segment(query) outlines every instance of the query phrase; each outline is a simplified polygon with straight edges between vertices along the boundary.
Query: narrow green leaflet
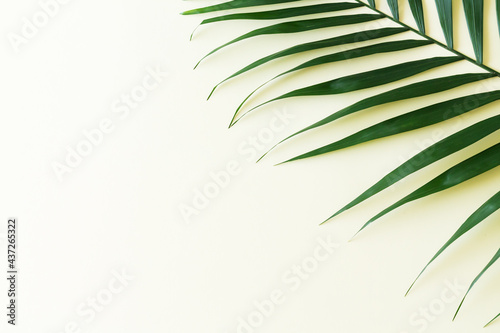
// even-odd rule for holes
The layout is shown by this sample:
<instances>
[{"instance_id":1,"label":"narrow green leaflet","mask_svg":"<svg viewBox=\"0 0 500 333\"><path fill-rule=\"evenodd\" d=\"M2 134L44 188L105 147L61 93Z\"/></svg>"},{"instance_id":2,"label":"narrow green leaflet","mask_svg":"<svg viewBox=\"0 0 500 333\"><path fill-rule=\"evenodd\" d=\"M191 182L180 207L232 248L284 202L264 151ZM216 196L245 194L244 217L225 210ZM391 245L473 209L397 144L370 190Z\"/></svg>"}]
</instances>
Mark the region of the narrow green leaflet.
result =
<instances>
[{"instance_id":1,"label":"narrow green leaflet","mask_svg":"<svg viewBox=\"0 0 500 333\"><path fill-rule=\"evenodd\" d=\"M263 20L280 19L313 14L338 11L361 7L364 5L358 3L340 2L338 3L334 3L322 4L288 8L275 10L255 12L230 14L215 17L203 20L200 25L216 22L232 20Z\"/></svg>"},{"instance_id":2,"label":"narrow green leaflet","mask_svg":"<svg viewBox=\"0 0 500 333\"><path fill-rule=\"evenodd\" d=\"M398 0L387 0L388 4L389 7L393 16L396 20L399 20L399 7Z\"/></svg>"},{"instance_id":3,"label":"narrow green leaflet","mask_svg":"<svg viewBox=\"0 0 500 333\"><path fill-rule=\"evenodd\" d=\"M413 286L418 279L433 261L445 250L454 242L463 235L476 226L500 208L500 191L488 200L468 218L438 252L437 252L422 270L417 277L408 290L406 294L410 291Z\"/></svg>"},{"instance_id":4,"label":"narrow green leaflet","mask_svg":"<svg viewBox=\"0 0 500 333\"><path fill-rule=\"evenodd\" d=\"M496 0L496 8L497 16L497 20L499 31L500 34L500 0Z\"/></svg>"},{"instance_id":5,"label":"narrow green leaflet","mask_svg":"<svg viewBox=\"0 0 500 333\"><path fill-rule=\"evenodd\" d=\"M235 0L216 5L213 5L201 8L186 11L180 14L187 15L198 14L202 13L206 13L225 10L242 8L256 6L268 5L300 1L301 0Z\"/></svg>"},{"instance_id":6,"label":"narrow green leaflet","mask_svg":"<svg viewBox=\"0 0 500 333\"><path fill-rule=\"evenodd\" d=\"M421 73L430 69L455 62L461 60L461 57L452 56L450 57L439 57L409 62L357 74L347 76L299 89L290 92L265 102L249 110L248 113L266 104L276 101L292 97L307 96L332 95L369 88L397 81Z\"/></svg>"},{"instance_id":7,"label":"narrow green leaflet","mask_svg":"<svg viewBox=\"0 0 500 333\"><path fill-rule=\"evenodd\" d=\"M471 284L460 304L453 318L453 320L455 319L465 299L469 293L472 288L477 282L484 274L500 257L500 248L497 252L486 266L479 274L474 280Z\"/></svg>"},{"instance_id":8,"label":"narrow green leaflet","mask_svg":"<svg viewBox=\"0 0 500 333\"><path fill-rule=\"evenodd\" d=\"M453 187L482 174L500 165L500 143L497 144L452 167L432 180L381 212L369 220L358 232L358 233L364 229L369 225L381 217L405 204L427 196Z\"/></svg>"},{"instance_id":9,"label":"narrow green leaflet","mask_svg":"<svg viewBox=\"0 0 500 333\"><path fill-rule=\"evenodd\" d=\"M453 15L452 0L435 0L440 21L440 22L448 47L452 48L454 47L453 28Z\"/></svg>"},{"instance_id":10,"label":"narrow green leaflet","mask_svg":"<svg viewBox=\"0 0 500 333\"><path fill-rule=\"evenodd\" d=\"M406 177L422 169L431 164L467 147L500 129L500 115L498 115L479 122L447 137L427 148L406 161L364 192L328 218L325 222L345 211L357 205L389 187Z\"/></svg>"},{"instance_id":11,"label":"narrow green leaflet","mask_svg":"<svg viewBox=\"0 0 500 333\"><path fill-rule=\"evenodd\" d=\"M351 15L330 17L304 20L294 21L275 24L267 27L257 29L238 37L227 43L213 50L201 59L195 67L196 68L202 60L223 48L240 41L250 38L263 35L284 34L302 32L330 27L340 26L361 23L377 20L383 18L384 16L380 14L357 14L355 15Z\"/></svg>"},{"instance_id":12,"label":"narrow green leaflet","mask_svg":"<svg viewBox=\"0 0 500 333\"><path fill-rule=\"evenodd\" d=\"M421 33L425 34L425 24L424 15L423 11L422 0L408 0L410 7L411 11L416 22L419 30Z\"/></svg>"},{"instance_id":13,"label":"narrow green leaflet","mask_svg":"<svg viewBox=\"0 0 500 333\"><path fill-rule=\"evenodd\" d=\"M466 84L499 76L498 71L483 64L484 58L484 0L462 0L468 29L475 56L474 60L454 48L454 5L460 4L458 0L434 0L447 47L426 34L426 19L422 0L409 0L404 4L409 6L417 27L413 29L400 20L399 0L378 1L374 0L342 0L315 2L308 2L297 0L219 0L219 4L209 5L210 1L202 2L204 7L183 12L183 15L213 13L219 16L203 19L198 27L217 22L240 20L281 20L268 23L273 24L249 32L235 38L209 52L196 64L195 68L208 57L222 49L250 38L267 35L281 35L293 42L291 34L333 27L354 25L350 34L307 42L287 48L256 60L218 83L209 94L208 99L219 86L229 80L268 63L288 56L319 49L356 43L398 34L410 30L421 36L422 40L385 40L364 45L352 45L351 50L338 49L304 62L277 74L273 73L267 77L265 82L252 91L237 108L231 120L230 127L255 109L272 102L293 97L335 95L380 86L419 74L425 71L466 59L489 73L456 74L452 72L430 79L381 92L343 108L280 141L262 156L259 160L280 144L298 135L330 123L357 112L376 112L368 109L390 103L440 93ZM470 96L464 96L416 109L409 109L406 103L402 103L398 115L365 128L331 143L292 158L282 163L303 159L331 152L386 137L430 126L465 114L500 99L500 90L481 93L469 92ZM335 74L337 66L329 68L328 81L296 89L241 112L247 101L265 86L289 74L313 67L376 54L390 53L422 46L435 44L451 51L455 56L426 58L413 61L395 55L389 67L371 70L361 73L354 68L351 75L340 77ZM458 131L423 150L407 160L333 214L326 221L374 196L405 178L488 137L500 135L500 113ZM375 215L362 226L358 233L380 218L406 204L456 186L500 166L500 143L497 139L490 147L454 165L437 176L423 182L420 187ZM422 275L453 244L500 209L500 191L491 197L471 214L426 264L408 289L407 294ZM455 314L454 319L474 286L500 257L500 249L471 283ZM389 27L363 31L360 24L386 18L392 20L398 27ZM362 7L372 10L369 15L352 11L338 14L333 13ZM500 35L500 0L495 1L498 30ZM376 8L386 4L390 10L389 16ZM500 318L499 314L485 326ZM328 14L308 17L314 14Z\"/></svg>"},{"instance_id":14,"label":"narrow green leaflet","mask_svg":"<svg viewBox=\"0 0 500 333\"><path fill-rule=\"evenodd\" d=\"M485 327L489 326L489 325L495 321L496 319L500 318L500 312L499 314L484 326Z\"/></svg>"},{"instance_id":15,"label":"narrow green leaflet","mask_svg":"<svg viewBox=\"0 0 500 333\"><path fill-rule=\"evenodd\" d=\"M268 62L287 56L299 53L335 46L350 44L368 40L372 40L398 34L409 30L406 28L382 28L380 29L373 30L368 34L362 31L363 32L354 33L326 39L306 43L293 46L260 59L247 66L233 74L217 84L212 90L208 98L210 98L213 93L221 84L246 72L262 65Z\"/></svg>"},{"instance_id":16,"label":"narrow green leaflet","mask_svg":"<svg viewBox=\"0 0 500 333\"><path fill-rule=\"evenodd\" d=\"M368 108L402 100L424 96L452 89L465 84L490 78L496 75L482 72L478 74L462 74L423 81L398 88L367 98L338 111L307 127L287 137L276 144L259 159L260 160L277 146L295 136L318 127L328 124L338 119L356 112L364 110Z\"/></svg>"},{"instance_id":17,"label":"narrow green leaflet","mask_svg":"<svg viewBox=\"0 0 500 333\"><path fill-rule=\"evenodd\" d=\"M471 95L435 104L383 121L340 140L283 162L284 163L311 157L331 152L373 140L429 126L455 117L463 114L500 99L500 91L489 92Z\"/></svg>"},{"instance_id":18,"label":"narrow green leaflet","mask_svg":"<svg viewBox=\"0 0 500 333\"><path fill-rule=\"evenodd\" d=\"M260 89L267 84L282 76L304 69L315 66L362 57L370 55L404 50L432 44L432 42L425 40L403 40L399 41L393 41L356 48L315 58L280 74L274 77L261 85L249 94L239 106L235 112L230 127L236 123L234 120L239 111L247 100Z\"/></svg>"},{"instance_id":19,"label":"narrow green leaflet","mask_svg":"<svg viewBox=\"0 0 500 333\"><path fill-rule=\"evenodd\" d=\"M475 54L476 58L479 63L483 63L483 44L484 8L484 0L463 0L464 9L467 23Z\"/></svg>"},{"instance_id":20,"label":"narrow green leaflet","mask_svg":"<svg viewBox=\"0 0 500 333\"><path fill-rule=\"evenodd\" d=\"M265 20L280 19L301 16L320 13L325 13L338 11L361 7L364 5L357 3L339 2L341 3L322 4L299 7L288 8L275 10L246 13L241 13L219 16L203 20L199 26L215 22L234 20ZM190 36L192 37L195 32Z\"/></svg>"}]
</instances>

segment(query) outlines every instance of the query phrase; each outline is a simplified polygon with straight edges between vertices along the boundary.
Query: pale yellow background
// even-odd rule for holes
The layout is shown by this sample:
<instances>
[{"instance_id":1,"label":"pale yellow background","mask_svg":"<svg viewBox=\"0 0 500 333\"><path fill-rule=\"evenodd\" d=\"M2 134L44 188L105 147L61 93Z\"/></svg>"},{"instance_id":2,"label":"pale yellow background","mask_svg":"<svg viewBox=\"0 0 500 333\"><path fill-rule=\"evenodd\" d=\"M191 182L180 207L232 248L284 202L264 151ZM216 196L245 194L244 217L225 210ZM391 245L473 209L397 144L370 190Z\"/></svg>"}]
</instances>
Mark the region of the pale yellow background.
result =
<instances>
[{"instance_id":1,"label":"pale yellow background","mask_svg":"<svg viewBox=\"0 0 500 333\"><path fill-rule=\"evenodd\" d=\"M382 119L435 102L483 89L498 89L499 81L489 80L485 86L471 85L439 95L388 105L351 117L289 142L257 165L237 149L273 121L276 112L288 112L293 117L265 147L336 110L387 88L379 88L338 96L296 99L267 105L228 131L226 127L234 110L244 97L263 81L306 60L341 48L321 50L268 64L221 87L209 102L204 101L213 85L257 58L302 41L347 33L351 28L324 29L289 37L261 37L232 46L207 59L195 72L191 69L202 56L219 45L266 22L230 22L200 28L191 43L188 36L203 17L181 17L180 11L211 3L207 1L74 0L61 7L59 13L16 54L6 35L20 32L23 17L30 17L41 8L36 0L3 2L0 7L1 139L0 221L15 215L19 220L20 271L19 324L15 329L7 327L2 309L1 332L60 333L74 320L82 332L152 332L223 333L237 332L238 317L247 318L255 309L254 303L268 299L273 291L284 291L284 300L255 332L284 333L499 332L499 322L484 331L481 327L500 311L499 264L492 268L471 293L455 323L451 319L460 301L455 297L427 327L412 325L411 318L447 293L446 280L467 286L497 250L500 233L498 213L455 244L429 269L406 299L404 293L418 272L470 213L497 191L500 173L497 169L454 189L408 205L381 219L352 242L347 242L368 218L453 164L498 141L498 134L425 170L319 228L320 222L413 154L439 130L446 135L498 112L498 102L450 123L275 168L273 164L351 133ZM447 54L438 48L430 46L389 56L376 56L326 66L290 76L274 84L250 101L249 106L294 88L353 73L427 56ZM116 127L73 172L59 182L50 165L64 160L67 146L74 147L84 138L82 131L96 128L105 117L113 120ZM112 111L112 103L141 83L149 68L160 67L170 75L124 120ZM135 278L88 324L75 312L78 306L107 286L114 272L124 269ZM239 172L188 224L180 213L180 205L191 205L197 191L211 182L210 174L224 170L229 163L237 163ZM318 245L318 239L332 239L340 245L294 292L283 279L290 269L311 257ZM489 46L485 61L498 69L500 47L492 0L487 0ZM437 76L477 69L460 62L404 81L408 83ZM433 1L425 1L429 14L428 29L442 41ZM465 26L457 20L457 45L465 52L472 54ZM0 304L6 304L6 283L2 277ZM404 20L413 24L408 7L402 6Z\"/></svg>"}]
</instances>

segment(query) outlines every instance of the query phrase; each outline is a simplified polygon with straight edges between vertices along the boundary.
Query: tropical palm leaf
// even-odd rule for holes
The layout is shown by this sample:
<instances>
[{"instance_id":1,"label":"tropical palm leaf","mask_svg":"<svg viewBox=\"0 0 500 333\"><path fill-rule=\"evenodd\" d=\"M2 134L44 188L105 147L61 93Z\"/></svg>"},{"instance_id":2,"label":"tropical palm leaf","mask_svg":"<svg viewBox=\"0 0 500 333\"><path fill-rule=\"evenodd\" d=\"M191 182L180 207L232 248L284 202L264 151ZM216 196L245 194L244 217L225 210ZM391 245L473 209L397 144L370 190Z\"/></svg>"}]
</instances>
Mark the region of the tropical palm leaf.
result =
<instances>
[{"instance_id":1,"label":"tropical palm leaf","mask_svg":"<svg viewBox=\"0 0 500 333\"><path fill-rule=\"evenodd\" d=\"M211 92L209 98L221 84L270 62L289 56L334 46L346 45L369 40L375 42L367 46L356 46L351 50L332 53L308 60L273 77L252 91L237 108L230 122L230 127L248 113L266 104L276 101L305 96L335 95L385 85L459 61L466 61L476 66L482 73L455 73L449 68L450 74L386 90L341 109L280 141L270 150L294 137L352 114L390 103L444 92L454 88L500 76L498 71L484 64L484 30L485 24L483 0L462 0L468 30L475 55L474 59L454 49L453 27L454 21L452 5L461 5L451 0L435 0L437 12L446 43L441 43L426 34L426 20L424 8L427 4L421 0L407 0L406 5L410 8L418 30L399 20L399 0L387 0L391 15L383 12L378 8L375 0L346 2L334 1L312 5L302 0L235 0L188 11L182 13L187 15L261 6L255 11L231 13L205 19L200 25L224 21L289 19L288 21L272 24L249 32L231 40L208 53L201 61L228 46L247 39L267 35L288 35L319 29L348 26L352 33L295 45L257 60L219 82ZM472 92L461 97L449 99L414 110L403 109L404 113L373 125L337 141L287 160L288 162L328 153L370 141L433 125L476 110L500 99L500 91ZM375 54L393 55L397 52L432 44L440 46L449 52L449 56L438 56L415 60L340 77L333 75L329 80L290 91L251 108L238 117L246 102L257 92L286 75L319 66L356 58L369 57ZM500 127L500 114L471 125L443 139L409 159L356 198L332 215L328 220L368 199L406 177L491 135L498 134ZM498 167L500 163L500 141L453 166L370 219L360 230L397 208L413 201L451 188ZM478 208L440 249L419 274L416 280L440 254L460 237L484 221L500 207L500 191ZM388 20L398 26L362 30L360 24L377 20ZM380 38L397 35L409 31L413 32L415 38L403 37L399 40L376 42ZM499 251L472 283L466 295L481 277L498 259ZM298 20L294 18L311 14L323 14L327 17ZM500 0L496 0L497 23L500 31ZM348 12L363 7L372 13ZM277 9L263 10L267 5L284 6ZM336 11L348 11L340 15L330 16Z\"/></svg>"},{"instance_id":2,"label":"tropical palm leaf","mask_svg":"<svg viewBox=\"0 0 500 333\"><path fill-rule=\"evenodd\" d=\"M208 98L209 99L214 92L220 85L229 80L247 72L271 61L296 54L335 46L340 46L364 41L373 40L394 35L408 31L409 29L402 27L397 27L395 28L384 28L372 30L370 34L361 35L358 33L354 33L325 39L306 43L293 46L265 57L254 62L233 74L217 84L212 90Z\"/></svg>"},{"instance_id":3,"label":"tropical palm leaf","mask_svg":"<svg viewBox=\"0 0 500 333\"><path fill-rule=\"evenodd\" d=\"M468 289L459 306L457 310L453 319L455 319L467 295L468 295L472 288L477 282L484 274L500 257L500 248L497 252L485 267L478 275L473 281Z\"/></svg>"},{"instance_id":4,"label":"tropical palm leaf","mask_svg":"<svg viewBox=\"0 0 500 333\"><path fill-rule=\"evenodd\" d=\"M500 143L491 147L458 164L444 172L427 183L370 219L369 221L364 224L360 231L381 217L401 206L410 202L453 187L484 173L500 165Z\"/></svg>"},{"instance_id":5,"label":"tropical palm leaf","mask_svg":"<svg viewBox=\"0 0 500 333\"><path fill-rule=\"evenodd\" d=\"M483 17L484 5L483 0L463 0L464 7L467 23L473 46L477 61L481 64L483 61L483 37L484 15Z\"/></svg>"},{"instance_id":6,"label":"tropical palm leaf","mask_svg":"<svg viewBox=\"0 0 500 333\"><path fill-rule=\"evenodd\" d=\"M393 17L394 19L399 20L399 7L398 0L389 0L387 1Z\"/></svg>"},{"instance_id":7,"label":"tropical palm leaf","mask_svg":"<svg viewBox=\"0 0 500 333\"><path fill-rule=\"evenodd\" d=\"M363 5L356 3L343 2L339 3L322 4L299 7L295 7L262 12L240 13L219 16L203 20L200 24L200 26L211 23L233 20L271 20L302 16L320 13L334 12L349 9L362 7ZM190 38L192 39L194 31Z\"/></svg>"},{"instance_id":8,"label":"tropical palm leaf","mask_svg":"<svg viewBox=\"0 0 500 333\"><path fill-rule=\"evenodd\" d=\"M218 11L251 7L258 6L287 3L291 2L304 1L302 0L233 0L221 4L208 6L202 8L191 10L186 11L181 14L186 15L190 15L195 14L208 13Z\"/></svg>"},{"instance_id":9,"label":"tropical palm leaf","mask_svg":"<svg viewBox=\"0 0 500 333\"><path fill-rule=\"evenodd\" d=\"M373 140L405 132L428 126L462 115L475 109L500 99L500 91L484 93L466 96L428 106L381 122L342 139L322 147L287 160L284 163L311 157L335 151ZM466 103L466 101L474 98L479 102L472 104Z\"/></svg>"},{"instance_id":10,"label":"tropical palm leaf","mask_svg":"<svg viewBox=\"0 0 500 333\"><path fill-rule=\"evenodd\" d=\"M377 54L391 52L400 51L430 44L430 42L425 40L405 40L403 41L393 41L356 48L346 51L331 54L313 59L293 68L274 77L257 88L249 94L236 110L232 120L231 125L236 123L235 118L245 102L256 92L265 85L278 78L291 73L308 68L324 64L347 60ZM247 111L246 114L251 111Z\"/></svg>"},{"instance_id":11,"label":"tropical palm leaf","mask_svg":"<svg viewBox=\"0 0 500 333\"><path fill-rule=\"evenodd\" d=\"M500 0L498 0L496 1L496 5L497 21L499 29L499 34L500 32Z\"/></svg>"},{"instance_id":12,"label":"tropical palm leaf","mask_svg":"<svg viewBox=\"0 0 500 333\"><path fill-rule=\"evenodd\" d=\"M230 41L214 49L202 58L195 67L196 68L204 59L218 51L228 46L246 39L263 35L286 34L309 31L313 30L346 25L369 22L383 18L383 16L379 14L358 14L354 15L350 15L330 17L296 21L280 23L266 27L257 29L245 34Z\"/></svg>"},{"instance_id":13,"label":"tropical palm leaf","mask_svg":"<svg viewBox=\"0 0 500 333\"><path fill-rule=\"evenodd\" d=\"M500 318L500 313L489 322L483 327L485 327L489 325L497 319Z\"/></svg>"},{"instance_id":14,"label":"tropical palm leaf","mask_svg":"<svg viewBox=\"0 0 500 333\"><path fill-rule=\"evenodd\" d=\"M453 30L453 15L452 0L435 0L441 25L448 47L452 48L454 47Z\"/></svg>"},{"instance_id":15,"label":"tropical palm leaf","mask_svg":"<svg viewBox=\"0 0 500 333\"><path fill-rule=\"evenodd\" d=\"M280 100L294 97L332 95L355 91L369 88L401 80L437 67L462 60L458 57L452 56L450 57L437 57L428 59L412 61L367 72L360 73L339 78L295 90L282 95L265 102L249 110L248 113L266 104Z\"/></svg>"},{"instance_id":16,"label":"tropical palm leaf","mask_svg":"<svg viewBox=\"0 0 500 333\"><path fill-rule=\"evenodd\" d=\"M409 0L409 4L414 18L421 33L425 33L425 21L424 17L422 0Z\"/></svg>"},{"instance_id":17,"label":"tropical palm leaf","mask_svg":"<svg viewBox=\"0 0 500 333\"><path fill-rule=\"evenodd\" d=\"M498 115L479 122L449 136L438 142L414 156L397 168L388 174L358 197L332 215L328 220L366 200L406 177L425 167L470 145L499 130L500 128L500 115Z\"/></svg>"},{"instance_id":18,"label":"tropical palm leaf","mask_svg":"<svg viewBox=\"0 0 500 333\"><path fill-rule=\"evenodd\" d=\"M424 96L448 90L466 84L494 76L488 73L481 73L479 74L463 74L428 80L412 84L385 92L362 100L356 103L336 112L325 118L287 137L279 142L261 157L261 159L280 144L298 135L321 126L325 125L351 114L376 106L397 101Z\"/></svg>"},{"instance_id":19,"label":"tropical palm leaf","mask_svg":"<svg viewBox=\"0 0 500 333\"><path fill-rule=\"evenodd\" d=\"M445 244L432 258L424 268L419 274L412 285L409 287L408 293L414 284L432 262L454 242L463 235L499 209L500 209L500 192L498 192L486 202L471 215L461 226ZM466 132L461 134L467 134Z\"/></svg>"}]
</instances>

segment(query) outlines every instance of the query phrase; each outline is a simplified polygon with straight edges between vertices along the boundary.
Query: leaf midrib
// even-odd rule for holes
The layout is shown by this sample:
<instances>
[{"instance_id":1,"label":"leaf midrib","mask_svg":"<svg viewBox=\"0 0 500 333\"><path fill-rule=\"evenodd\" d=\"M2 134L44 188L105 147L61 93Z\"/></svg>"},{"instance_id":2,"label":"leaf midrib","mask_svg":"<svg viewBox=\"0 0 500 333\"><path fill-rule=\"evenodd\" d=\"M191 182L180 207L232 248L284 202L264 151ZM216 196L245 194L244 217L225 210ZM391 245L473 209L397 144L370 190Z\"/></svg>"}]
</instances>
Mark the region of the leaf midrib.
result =
<instances>
[{"instance_id":1,"label":"leaf midrib","mask_svg":"<svg viewBox=\"0 0 500 333\"><path fill-rule=\"evenodd\" d=\"M449 47L445 44L425 34L420 32L419 30L412 27L403 22L396 19L384 12L376 8L372 7L366 3L360 0L354 0L367 8L380 14L389 19L397 24L402 26L406 28L424 38L449 51L475 65L493 74L498 77L500 77L500 72L499 72L492 68L479 62L472 58L462 53L455 49Z\"/></svg>"}]
</instances>

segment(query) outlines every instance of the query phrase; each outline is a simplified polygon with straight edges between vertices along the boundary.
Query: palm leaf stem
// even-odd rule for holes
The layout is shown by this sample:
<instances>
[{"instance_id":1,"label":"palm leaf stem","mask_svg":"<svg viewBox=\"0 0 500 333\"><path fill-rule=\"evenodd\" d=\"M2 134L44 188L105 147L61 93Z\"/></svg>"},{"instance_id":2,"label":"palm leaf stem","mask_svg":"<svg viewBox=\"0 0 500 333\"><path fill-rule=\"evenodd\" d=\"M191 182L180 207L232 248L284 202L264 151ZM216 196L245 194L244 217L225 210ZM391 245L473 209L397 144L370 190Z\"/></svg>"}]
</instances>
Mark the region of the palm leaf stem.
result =
<instances>
[{"instance_id":1,"label":"palm leaf stem","mask_svg":"<svg viewBox=\"0 0 500 333\"><path fill-rule=\"evenodd\" d=\"M354 0L363 5L369 9L378 13L389 19L394 22L406 28L424 38L436 44L460 57L469 62L495 75L496 76L500 77L500 72L499 72L492 68L479 62L472 58L454 49L449 47L445 44L440 42L441 41L436 40L431 37L408 25L403 22L393 18L393 17L383 12L376 8L372 7L368 4L360 0Z\"/></svg>"}]
</instances>

